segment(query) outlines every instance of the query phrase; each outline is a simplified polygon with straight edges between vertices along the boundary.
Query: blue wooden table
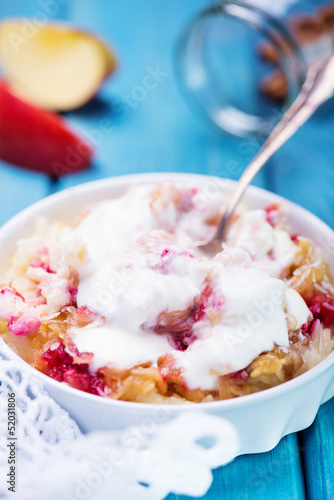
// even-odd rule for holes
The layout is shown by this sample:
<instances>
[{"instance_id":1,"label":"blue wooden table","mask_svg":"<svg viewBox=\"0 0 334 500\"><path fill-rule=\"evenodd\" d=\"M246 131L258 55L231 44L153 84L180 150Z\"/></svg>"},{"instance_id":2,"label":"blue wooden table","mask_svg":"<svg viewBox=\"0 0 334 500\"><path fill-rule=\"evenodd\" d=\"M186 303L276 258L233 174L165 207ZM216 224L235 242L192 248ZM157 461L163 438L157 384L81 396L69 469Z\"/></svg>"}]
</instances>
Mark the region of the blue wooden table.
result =
<instances>
[{"instance_id":1,"label":"blue wooden table","mask_svg":"<svg viewBox=\"0 0 334 500\"><path fill-rule=\"evenodd\" d=\"M181 97L176 84L173 65L173 53L177 36L182 28L192 15L207 4L204 0L164 1L149 0L120 2L104 0L55 0L48 2L33 0L12 0L0 5L0 17L15 16L37 16L45 11L50 19L57 18L68 20L99 33L115 48L120 62L117 74L107 82L97 100L66 116L74 126L96 144L96 157L91 169L55 182L43 175L31 172L0 162L0 220L1 224L23 208L51 193L86 181L123 174L159 171L177 171L210 174L237 178L260 146L260 141L238 139L212 131L203 123L195 118ZM286 436L274 450L264 454L240 457L229 465L215 471L213 484L205 499L251 500L334 499L334 399L322 407L313 425L302 433ZM334 226L334 105L329 103L278 153L256 180L256 184L278 193L302 205L317 215L330 225ZM150 70L160 70L162 76L156 88L148 91L135 101L128 100L142 83L145 76ZM104 118L110 119L113 125L109 132L100 132ZM230 166L232 161L234 166L232 175Z\"/></svg>"}]
</instances>

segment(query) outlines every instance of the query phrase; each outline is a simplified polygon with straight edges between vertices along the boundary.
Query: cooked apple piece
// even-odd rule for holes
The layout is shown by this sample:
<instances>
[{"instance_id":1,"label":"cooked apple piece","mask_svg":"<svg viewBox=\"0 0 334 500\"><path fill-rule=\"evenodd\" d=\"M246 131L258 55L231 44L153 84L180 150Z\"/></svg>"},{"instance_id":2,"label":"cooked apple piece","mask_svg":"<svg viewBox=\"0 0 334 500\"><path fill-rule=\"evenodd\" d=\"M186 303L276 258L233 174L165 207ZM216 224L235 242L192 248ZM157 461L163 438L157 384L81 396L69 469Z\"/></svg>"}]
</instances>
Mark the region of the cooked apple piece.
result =
<instances>
[{"instance_id":1,"label":"cooked apple piece","mask_svg":"<svg viewBox=\"0 0 334 500\"><path fill-rule=\"evenodd\" d=\"M82 170L90 163L93 151L91 146L85 141L76 136L73 132L69 130L65 119L55 114L27 103L11 93L6 84L0 80L0 158L8 162L34 170L41 171L56 177Z\"/></svg>"},{"instance_id":2,"label":"cooked apple piece","mask_svg":"<svg viewBox=\"0 0 334 500\"><path fill-rule=\"evenodd\" d=\"M27 19L7 19L0 24L0 58L1 64L11 86L17 94L32 102L52 110L65 111L74 109L86 103L96 94L104 80L113 72L116 66L116 61L115 57L107 45L94 35L74 28L67 24L53 23L39 28L32 26L27 31Z\"/></svg>"}]
</instances>

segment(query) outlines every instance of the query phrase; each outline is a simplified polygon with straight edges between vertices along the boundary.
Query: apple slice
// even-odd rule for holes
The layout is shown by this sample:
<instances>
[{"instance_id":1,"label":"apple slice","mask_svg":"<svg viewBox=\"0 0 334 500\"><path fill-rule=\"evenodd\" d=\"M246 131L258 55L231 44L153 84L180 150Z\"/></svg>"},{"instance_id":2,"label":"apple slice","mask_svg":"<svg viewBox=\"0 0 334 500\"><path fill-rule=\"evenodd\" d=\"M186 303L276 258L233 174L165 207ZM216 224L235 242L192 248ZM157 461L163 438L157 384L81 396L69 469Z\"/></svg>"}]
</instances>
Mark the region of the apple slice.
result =
<instances>
[{"instance_id":1,"label":"apple slice","mask_svg":"<svg viewBox=\"0 0 334 500\"><path fill-rule=\"evenodd\" d=\"M31 22L22 19L7 19L0 24L0 60L4 71L13 89L22 97L32 102L52 110L63 111L74 109L88 102L98 91L102 83L114 70L116 66L116 61L115 57L108 47L98 38L86 32L74 29L70 25L59 23L50 23L43 27L37 27Z\"/></svg>"},{"instance_id":2,"label":"apple slice","mask_svg":"<svg viewBox=\"0 0 334 500\"><path fill-rule=\"evenodd\" d=\"M67 128L66 121L60 116L27 103L12 94L5 82L0 80L0 158L8 162L22 166L30 169L44 172L52 176L57 177L84 169L91 161L93 150L89 144L79 138Z\"/></svg>"}]
</instances>

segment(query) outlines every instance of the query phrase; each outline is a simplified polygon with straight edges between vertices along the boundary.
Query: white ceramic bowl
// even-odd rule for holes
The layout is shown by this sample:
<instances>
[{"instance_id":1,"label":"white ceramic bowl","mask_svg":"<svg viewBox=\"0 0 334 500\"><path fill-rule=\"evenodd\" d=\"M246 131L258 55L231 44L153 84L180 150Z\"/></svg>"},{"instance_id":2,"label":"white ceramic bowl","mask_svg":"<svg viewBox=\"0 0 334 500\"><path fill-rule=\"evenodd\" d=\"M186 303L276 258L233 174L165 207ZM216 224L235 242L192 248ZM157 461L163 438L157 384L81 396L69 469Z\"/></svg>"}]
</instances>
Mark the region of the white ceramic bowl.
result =
<instances>
[{"instance_id":1,"label":"white ceramic bowl","mask_svg":"<svg viewBox=\"0 0 334 500\"><path fill-rule=\"evenodd\" d=\"M306 428L312 423L320 406L334 395L334 352L315 367L304 374L279 386L255 394L218 402L180 405L167 405L145 404L109 400L77 390L51 379L33 368L22 360L28 370L41 380L51 396L63 406L78 423L84 431L99 429L121 428L135 424L147 433L157 424L186 410L195 412L200 410L225 417L235 425L241 438L240 454L262 452L272 449L284 435ZM61 220L72 222L77 214L88 205L105 198L118 196L132 183L155 183L164 179L172 179L192 185L200 185L208 197L216 195L222 189L228 192L233 188L234 183L225 179L189 174L172 174L141 174L100 180L69 189L46 198L23 211L8 222L0 231L0 277L5 272L9 259L14 253L17 239L33 233L36 216L43 215L51 221ZM292 231L309 237L322 246L329 247L334 241L334 233L330 228L310 213L295 204L288 202L290 209L289 221ZM247 205L252 208L265 206L270 203L283 201L277 195L251 186L247 192L246 199ZM333 254L329 256L332 272L334 272L334 259Z\"/></svg>"}]
</instances>

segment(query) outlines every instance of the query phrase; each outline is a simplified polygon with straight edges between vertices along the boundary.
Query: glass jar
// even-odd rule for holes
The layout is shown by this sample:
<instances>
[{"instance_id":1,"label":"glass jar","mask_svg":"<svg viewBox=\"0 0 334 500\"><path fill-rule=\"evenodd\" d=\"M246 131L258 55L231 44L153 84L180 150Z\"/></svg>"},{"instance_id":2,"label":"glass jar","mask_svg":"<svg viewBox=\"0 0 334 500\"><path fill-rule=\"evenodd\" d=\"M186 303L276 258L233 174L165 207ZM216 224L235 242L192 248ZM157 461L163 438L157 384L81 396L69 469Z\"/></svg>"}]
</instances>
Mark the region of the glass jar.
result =
<instances>
[{"instance_id":1,"label":"glass jar","mask_svg":"<svg viewBox=\"0 0 334 500\"><path fill-rule=\"evenodd\" d=\"M268 135L286 107L296 98L304 81L308 67L314 60L327 58L333 52L334 2L311 2L288 0L253 0L237 2L226 0L213 5L201 12L182 33L177 48L177 70L182 87L194 106L196 106L219 128L240 136L246 136L253 133Z\"/></svg>"}]
</instances>

